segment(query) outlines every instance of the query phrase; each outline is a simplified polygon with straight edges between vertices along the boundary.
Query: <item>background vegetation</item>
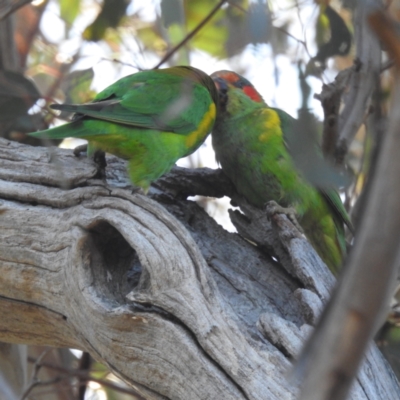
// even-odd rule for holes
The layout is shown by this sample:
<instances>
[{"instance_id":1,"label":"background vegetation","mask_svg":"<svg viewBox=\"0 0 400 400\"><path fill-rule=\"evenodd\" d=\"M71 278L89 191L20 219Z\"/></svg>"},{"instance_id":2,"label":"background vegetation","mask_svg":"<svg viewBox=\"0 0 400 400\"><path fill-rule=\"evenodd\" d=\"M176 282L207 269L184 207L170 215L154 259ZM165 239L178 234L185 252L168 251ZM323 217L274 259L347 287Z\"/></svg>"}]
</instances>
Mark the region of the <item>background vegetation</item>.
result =
<instances>
[{"instance_id":1,"label":"background vegetation","mask_svg":"<svg viewBox=\"0 0 400 400\"><path fill-rule=\"evenodd\" d=\"M55 114L48 106L55 102L78 103L90 101L97 92L121 77L141 70L184 64L193 65L209 73L221 69L231 69L244 75L259 89L268 104L282 108L297 118L297 109L307 110L313 117L311 125L322 134L323 109L319 100L313 97L340 72L353 65L355 55L352 20L353 1L287 0L283 1L213 0L45 0L25 1L6 1L0 8L0 135L10 139L37 145L43 145L25 134L68 120L69 114ZM34 366L32 383L41 375L42 384L32 385L32 398L49 399L73 398L114 399L135 398L129 388L85 353L31 348L29 360ZM357 211L357 201L368 178L375 140L368 123L372 109L365 109L365 121L352 144L345 163L351 178L342 193L349 212ZM390 323L386 324L379 337L379 342L395 370L400 374L398 339L399 331L395 328L396 314L394 307ZM216 166L209 139L200 150L180 163L186 166ZM199 202L230 230L226 209L229 200L220 202L207 198L197 198ZM381 75L380 103L384 112L391 85L390 63L385 63ZM65 141L62 146L74 146L75 142Z\"/></svg>"}]
</instances>

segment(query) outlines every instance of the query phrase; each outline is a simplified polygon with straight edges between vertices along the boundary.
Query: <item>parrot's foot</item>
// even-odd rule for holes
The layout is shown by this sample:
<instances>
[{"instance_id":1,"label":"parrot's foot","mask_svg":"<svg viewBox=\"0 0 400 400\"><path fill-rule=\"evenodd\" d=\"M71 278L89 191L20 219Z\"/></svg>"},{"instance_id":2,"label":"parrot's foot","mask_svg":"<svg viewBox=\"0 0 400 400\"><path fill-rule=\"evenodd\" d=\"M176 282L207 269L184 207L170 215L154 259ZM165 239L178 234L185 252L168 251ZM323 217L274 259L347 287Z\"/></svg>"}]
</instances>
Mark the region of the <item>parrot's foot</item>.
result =
<instances>
[{"instance_id":1,"label":"parrot's foot","mask_svg":"<svg viewBox=\"0 0 400 400\"><path fill-rule=\"evenodd\" d=\"M296 213L295 209L291 207L287 207L287 208L281 206L277 203L274 201L270 201L266 203L266 210L267 214L269 217L275 214L285 214L288 218L298 230L302 233L304 233L303 229L298 222L296 217Z\"/></svg>"},{"instance_id":2,"label":"parrot's foot","mask_svg":"<svg viewBox=\"0 0 400 400\"><path fill-rule=\"evenodd\" d=\"M95 150L93 154L93 158L96 164L98 164L100 168L100 169L104 170L107 165L105 156L105 152L101 150ZM79 157L81 153L85 152L86 154L88 149L88 145L87 144L83 144L74 148L73 153L76 157Z\"/></svg>"},{"instance_id":3,"label":"parrot's foot","mask_svg":"<svg viewBox=\"0 0 400 400\"><path fill-rule=\"evenodd\" d=\"M101 150L95 150L93 154L93 158L94 162L98 165L99 169L100 176L101 178L105 178L105 169L107 165L106 159L105 156L105 152ZM73 149L73 154L77 157L79 157L81 153L85 152L86 154L88 149L88 145L86 144L82 144Z\"/></svg>"},{"instance_id":4,"label":"parrot's foot","mask_svg":"<svg viewBox=\"0 0 400 400\"><path fill-rule=\"evenodd\" d=\"M93 155L94 162L98 165L103 172L107 164L105 156L105 152L101 150L96 150Z\"/></svg>"}]
</instances>

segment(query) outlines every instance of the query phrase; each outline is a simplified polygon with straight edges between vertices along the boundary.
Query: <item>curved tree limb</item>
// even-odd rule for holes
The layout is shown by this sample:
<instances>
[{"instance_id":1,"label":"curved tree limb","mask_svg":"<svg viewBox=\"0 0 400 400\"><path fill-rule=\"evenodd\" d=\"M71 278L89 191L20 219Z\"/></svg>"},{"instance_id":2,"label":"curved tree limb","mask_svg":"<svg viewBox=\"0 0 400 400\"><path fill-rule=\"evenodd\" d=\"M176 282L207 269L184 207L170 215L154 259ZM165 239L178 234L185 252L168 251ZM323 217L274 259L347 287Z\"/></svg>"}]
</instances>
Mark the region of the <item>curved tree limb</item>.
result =
<instances>
[{"instance_id":1,"label":"curved tree limb","mask_svg":"<svg viewBox=\"0 0 400 400\"><path fill-rule=\"evenodd\" d=\"M0 139L0 320L0 341L73 347L84 350L109 367L147 399L266 399L295 398L298 388L288 383L286 373L328 296L334 279L305 239L283 215L274 216L272 225L252 208L241 202L245 214L234 214L241 234L256 242L256 246L238 235L224 231L195 203L185 199L185 190L164 177L150 192L150 198L120 187L129 186L123 162L113 157L108 158L107 183L97 179L97 168L86 157L76 158L68 150L35 148ZM369 354L364 368L353 390L356 399L392 398L400 387L375 347ZM210 180L225 179L217 172L204 171ZM186 182L191 191L191 176L204 173L200 171L187 174ZM365 374L371 370L376 378L372 382ZM280 262L274 261L270 255L272 250Z\"/></svg>"},{"instance_id":2,"label":"curved tree limb","mask_svg":"<svg viewBox=\"0 0 400 400\"><path fill-rule=\"evenodd\" d=\"M32 0L4 0L0 6L0 21L6 18L16 11L20 8L32 2Z\"/></svg>"}]
</instances>

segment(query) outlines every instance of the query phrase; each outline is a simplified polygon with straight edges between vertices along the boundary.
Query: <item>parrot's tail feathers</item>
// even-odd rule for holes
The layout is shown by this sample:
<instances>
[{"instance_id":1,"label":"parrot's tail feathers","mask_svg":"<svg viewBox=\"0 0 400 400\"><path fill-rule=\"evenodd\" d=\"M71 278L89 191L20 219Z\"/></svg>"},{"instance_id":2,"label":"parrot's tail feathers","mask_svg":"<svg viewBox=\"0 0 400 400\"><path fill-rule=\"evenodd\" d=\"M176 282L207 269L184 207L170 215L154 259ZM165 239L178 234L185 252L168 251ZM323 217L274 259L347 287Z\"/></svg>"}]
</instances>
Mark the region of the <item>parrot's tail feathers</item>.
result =
<instances>
[{"instance_id":1,"label":"parrot's tail feathers","mask_svg":"<svg viewBox=\"0 0 400 400\"><path fill-rule=\"evenodd\" d=\"M57 110L69 112L77 112L79 106L78 105L68 104L53 104L49 107L55 110Z\"/></svg>"},{"instance_id":2,"label":"parrot's tail feathers","mask_svg":"<svg viewBox=\"0 0 400 400\"><path fill-rule=\"evenodd\" d=\"M84 104L77 105L71 104L53 104L50 106L52 109L76 113L86 115L92 116L96 118L103 119L108 119L102 117L101 113L105 111L109 107L117 105L121 103L121 99L112 98L103 100Z\"/></svg>"},{"instance_id":3,"label":"parrot's tail feathers","mask_svg":"<svg viewBox=\"0 0 400 400\"><path fill-rule=\"evenodd\" d=\"M35 132L29 133L29 136L35 137L41 139L63 139L69 137L83 138L87 133L85 128L80 124L70 123L63 125L49 129Z\"/></svg>"}]
</instances>

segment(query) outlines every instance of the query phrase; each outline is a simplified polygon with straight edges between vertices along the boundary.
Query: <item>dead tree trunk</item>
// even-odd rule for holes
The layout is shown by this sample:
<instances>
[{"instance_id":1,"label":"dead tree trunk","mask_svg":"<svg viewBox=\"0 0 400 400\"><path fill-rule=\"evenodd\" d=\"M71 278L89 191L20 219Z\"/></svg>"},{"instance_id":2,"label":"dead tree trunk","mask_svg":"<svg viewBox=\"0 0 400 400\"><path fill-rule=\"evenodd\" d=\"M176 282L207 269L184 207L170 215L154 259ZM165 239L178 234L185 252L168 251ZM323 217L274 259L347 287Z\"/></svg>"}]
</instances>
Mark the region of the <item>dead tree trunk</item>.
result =
<instances>
[{"instance_id":1,"label":"dead tree trunk","mask_svg":"<svg viewBox=\"0 0 400 400\"><path fill-rule=\"evenodd\" d=\"M263 214L241 203L246 216L235 211L230 215L242 236L249 238L253 244L236 234L226 232L195 203L185 199L188 194L215 194L230 186L221 175L206 170L192 173L178 170L160 180L147 197L122 187L127 185L123 162L113 157L108 158L107 183L96 178L98 171L90 159L74 157L69 150L35 148L0 139L0 341L70 347L85 350L138 390L145 399L293 399L297 392L297 384L288 380L288 370L329 295L334 279L305 239L283 215L274 217L272 227ZM352 393L352 399L397 399L400 386L376 347L372 345Z\"/></svg>"}]
</instances>

